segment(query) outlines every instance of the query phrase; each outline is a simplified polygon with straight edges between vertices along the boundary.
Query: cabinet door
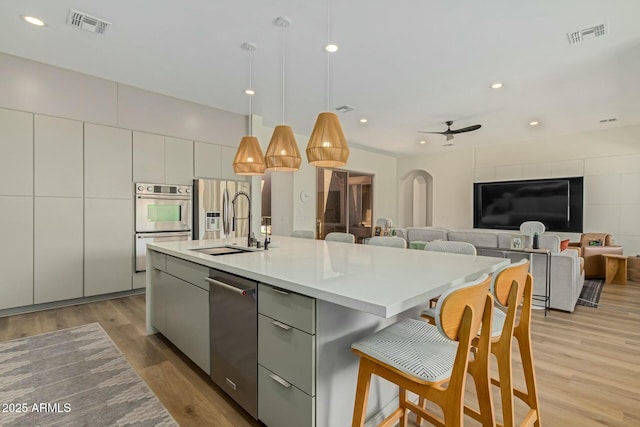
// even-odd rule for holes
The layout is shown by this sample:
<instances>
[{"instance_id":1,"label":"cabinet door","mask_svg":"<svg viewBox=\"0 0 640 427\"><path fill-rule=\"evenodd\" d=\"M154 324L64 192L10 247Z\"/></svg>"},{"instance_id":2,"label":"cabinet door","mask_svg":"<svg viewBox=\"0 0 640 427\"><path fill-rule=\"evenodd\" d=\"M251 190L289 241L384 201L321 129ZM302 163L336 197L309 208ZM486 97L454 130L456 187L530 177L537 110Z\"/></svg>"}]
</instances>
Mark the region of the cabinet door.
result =
<instances>
[{"instance_id":1,"label":"cabinet door","mask_svg":"<svg viewBox=\"0 0 640 427\"><path fill-rule=\"evenodd\" d=\"M160 135L151 134L133 131L133 178L134 182L158 183L165 183L165 168L164 170L165 156L164 137Z\"/></svg>"},{"instance_id":2,"label":"cabinet door","mask_svg":"<svg viewBox=\"0 0 640 427\"><path fill-rule=\"evenodd\" d=\"M0 109L0 195L33 195L33 114L4 109Z\"/></svg>"},{"instance_id":3,"label":"cabinet door","mask_svg":"<svg viewBox=\"0 0 640 427\"><path fill-rule=\"evenodd\" d=\"M134 237L133 228L133 201L118 199L85 199L85 280L84 295L89 296L128 290L132 290L133 254Z\"/></svg>"},{"instance_id":4,"label":"cabinet door","mask_svg":"<svg viewBox=\"0 0 640 427\"><path fill-rule=\"evenodd\" d=\"M177 138L165 137L165 179L167 184L175 184L192 185L194 172L193 157L193 142Z\"/></svg>"},{"instance_id":5,"label":"cabinet door","mask_svg":"<svg viewBox=\"0 0 640 427\"><path fill-rule=\"evenodd\" d=\"M167 331L166 336L186 355L208 374L210 373L209 298L208 292L196 286L169 275L163 275L166 279L166 285L169 289L167 293L167 304L166 313Z\"/></svg>"},{"instance_id":6,"label":"cabinet door","mask_svg":"<svg viewBox=\"0 0 640 427\"><path fill-rule=\"evenodd\" d=\"M149 300L151 315L151 322L152 326L159 330L163 335L167 336L166 319L167 287L166 280L167 274L152 267L150 271L151 280L150 284L151 288L151 295Z\"/></svg>"},{"instance_id":7,"label":"cabinet door","mask_svg":"<svg viewBox=\"0 0 640 427\"><path fill-rule=\"evenodd\" d=\"M230 179L235 180L243 178L242 176L236 175L233 166L233 162L237 150L236 148L221 146L220 149L221 153L220 155L220 159L221 179Z\"/></svg>"},{"instance_id":8,"label":"cabinet door","mask_svg":"<svg viewBox=\"0 0 640 427\"><path fill-rule=\"evenodd\" d=\"M0 223L0 234L2 238L2 244L0 244L0 309L24 306L33 304L33 197L0 196L0 209L2 216Z\"/></svg>"},{"instance_id":9,"label":"cabinet door","mask_svg":"<svg viewBox=\"0 0 640 427\"><path fill-rule=\"evenodd\" d=\"M221 162L220 158L221 154L221 147L217 145L200 142L194 142L194 172L196 177L201 178L208 178L219 179L221 176Z\"/></svg>"},{"instance_id":10,"label":"cabinet door","mask_svg":"<svg viewBox=\"0 0 640 427\"><path fill-rule=\"evenodd\" d=\"M117 128L85 123L85 197L98 198L133 198L132 171L132 152L131 131Z\"/></svg>"},{"instance_id":11,"label":"cabinet door","mask_svg":"<svg viewBox=\"0 0 640 427\"><path fill-rule=\"evenodd\" d=\"M35 115L34 153L35 175L35 196L72 197L82 197L83 193L83 122L39 115Z\"/></svg>"},{"instance_id":12,"label":"cabinet door","mask_svg":"<svg viewBox=\"0 0 640 427\"><path fill-rule=\"evenodd\" d=\"M35 197L34 258L34 300L35 304L83 297L83 200L79 198L69 198Z\"/></svg>"}]
</instances>

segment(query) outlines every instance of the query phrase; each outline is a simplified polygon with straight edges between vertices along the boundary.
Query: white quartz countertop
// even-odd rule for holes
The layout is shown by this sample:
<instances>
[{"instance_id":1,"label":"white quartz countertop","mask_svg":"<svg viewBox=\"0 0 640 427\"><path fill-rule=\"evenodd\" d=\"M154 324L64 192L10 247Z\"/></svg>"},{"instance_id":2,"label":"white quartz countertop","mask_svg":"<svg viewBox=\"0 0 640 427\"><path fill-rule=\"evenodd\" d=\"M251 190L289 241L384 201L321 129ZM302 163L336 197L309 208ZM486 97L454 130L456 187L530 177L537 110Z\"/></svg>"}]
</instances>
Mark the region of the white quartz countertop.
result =
<instances>
[{"instance_id":1,"label":"white quartz countertop","mask_svg":"<svg viewBox=\"0 0 640 427\"><path fill-rule=\"evenodd\" d=\"M187 241L148 244L148 248L189 261L242 276L315 298L387 318L428 301L452 285L476 278L483 273L491 273L510 261L502 258L438 253L412 249L403 249L277 236L271 236L275 247L248 253L213 256L195 252L190 249L223 246L227 244L246 245L246 238L240 239Z\"/></svg>"}]
</instances>

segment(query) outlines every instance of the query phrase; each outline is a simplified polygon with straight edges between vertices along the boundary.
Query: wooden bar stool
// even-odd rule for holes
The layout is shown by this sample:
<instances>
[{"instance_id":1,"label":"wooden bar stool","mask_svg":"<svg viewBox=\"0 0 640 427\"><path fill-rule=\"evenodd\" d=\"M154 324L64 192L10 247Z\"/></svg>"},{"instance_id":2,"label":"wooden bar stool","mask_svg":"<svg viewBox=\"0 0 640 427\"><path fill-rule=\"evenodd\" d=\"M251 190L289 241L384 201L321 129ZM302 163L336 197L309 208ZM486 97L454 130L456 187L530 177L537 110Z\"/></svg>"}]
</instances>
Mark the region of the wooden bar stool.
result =
<instances>
[{"instance_id":1,"label":"wooden bar stool","mask_svg":"<svg viewBox=\"0 0 640 427\"><path fill-rule=\"evenodd\" d=\"M530 335L530 327L533 285L532 278L528 271L530 262L525 259L520 262L508 265L494 274L491 286L491 292L494 297L495 305L492 320L492 335L490 352L496 356L499 379L491 379L492 383L500 387L504 427L515 427L514 395L525 402L531 408L520 425L532 425L541 426ZM485 352L481 351L469 364L469 372L476 382L480 413L465 406L465 413L475 419L482 421L481 414L491 402L483 399L480 390L485 390L487 385L483 384L487 377L488 361L478 359ZM513 388L512 363L512 340L515 337L519 345L527 391L526 392ZM431 323L435 322L433 310L424 310L422 316ZM516 326L517 311L522 301L522 308L519 321ZM477 338L472 345L480 345Z\"/></svg>"},{"instance_id":2,"label":"wooden bar stool","mask_svg":"<svg viewBox=\"0 0 640 427\"><path fill-rule=\"evenodd\" d=\"M479 279L450 289L441 296L436 307L436 327L418 319L405 319L353 344L352 351L360 356L360 361L352 426L364 426L371 376L375 374L399 386L399 407L379 425L392 426L399 420L400 426L407 427L407 409L436 425L459 426L463 424L464 395L468 364L472 340L477 336L481 324L490 326L493 307L493 298L489 292L490 279L486 274ZM437 404L442 408L444 419L429 412L407 399L407 390ZM486 351L484 357L488 360L491 328L485 328L478 341L477 351ZM491 404L488 413L482 413L488 425L495 423ZM490 397L489 379L487 373L487 390L482 392Z\"/></svg>"}]
</instances>

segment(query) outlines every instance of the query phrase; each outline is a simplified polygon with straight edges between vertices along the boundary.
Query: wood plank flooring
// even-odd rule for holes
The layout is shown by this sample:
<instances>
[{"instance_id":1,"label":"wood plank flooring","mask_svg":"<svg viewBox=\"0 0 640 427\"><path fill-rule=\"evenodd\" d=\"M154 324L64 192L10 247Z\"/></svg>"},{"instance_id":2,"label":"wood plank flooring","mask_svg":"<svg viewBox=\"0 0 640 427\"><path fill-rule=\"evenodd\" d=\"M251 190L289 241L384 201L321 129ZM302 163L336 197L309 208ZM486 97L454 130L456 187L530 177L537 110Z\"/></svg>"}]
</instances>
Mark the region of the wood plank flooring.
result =
<instances>
[{"instance_id":1,"label":"wood plank flooring","mask_svg":"<svg viewBox=\"0 0 640 427\"><path fill-rule=\"evenodd\" d=\"M599 309L577 306L574 313L551 311L546 319L541 311L534 312L532 335L543 426L640 426L640 282L625 285L607 285L603 290ZM139 374L181 426L260 426L223 393L201 370L165 339L158 335L147 337L145 333L145 295L135 296L26 314L0 318L0 342L98 321ZM475 406L472 380L467 382L467 399L471 406ZM516 362L514 378L516 385L522 387L523 380ZM517 405L517 416L523 416L527 409L522 405ZM494 399L499 414L499 396L495 388ZM479 425L467 417L466 425ZM350 420L345 420L344 426L350 424Z\"/></svg>"}]
</instances>

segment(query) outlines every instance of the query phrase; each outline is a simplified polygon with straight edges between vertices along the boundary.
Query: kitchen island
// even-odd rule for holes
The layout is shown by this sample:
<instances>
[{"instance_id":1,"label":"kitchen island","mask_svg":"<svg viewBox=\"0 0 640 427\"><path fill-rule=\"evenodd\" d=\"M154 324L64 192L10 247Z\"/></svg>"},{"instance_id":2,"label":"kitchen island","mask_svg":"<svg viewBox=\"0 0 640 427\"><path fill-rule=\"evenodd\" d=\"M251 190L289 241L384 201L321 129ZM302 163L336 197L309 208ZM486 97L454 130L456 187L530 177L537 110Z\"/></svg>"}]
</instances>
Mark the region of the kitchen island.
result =
<instances>
[{"instance_id":1,"label":"kitchen island","mask_svg":"<svg viewBox=\"0 0 640 427\"><path fill-rule=\"evenodd\" d=\"M160 243L148 245L147 296L147 333L152 334L160 331L208 374L217 367L210 366L208 316L209 318L207 272L211 269L233 274L257 282L258 340L258 418L269 426L337 426L350 424L359 359L350 351L351 343L405 317L416 317L429 300L451 286L491 272L508 263L506 259L478 256L456 255L422 251L273 236L274 246L264 250L215 256L197 252L193 249L246 244L244 239ZM367 414L375 419L383 414L388 403L395 404L395 387L373 380Z\"/></svg>"}]
</instances>

